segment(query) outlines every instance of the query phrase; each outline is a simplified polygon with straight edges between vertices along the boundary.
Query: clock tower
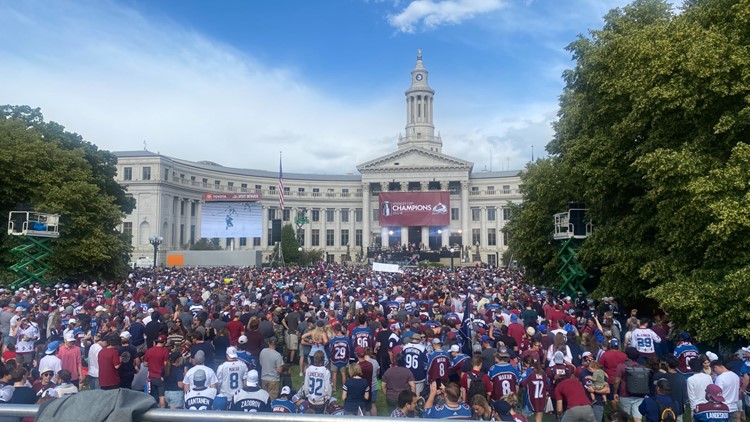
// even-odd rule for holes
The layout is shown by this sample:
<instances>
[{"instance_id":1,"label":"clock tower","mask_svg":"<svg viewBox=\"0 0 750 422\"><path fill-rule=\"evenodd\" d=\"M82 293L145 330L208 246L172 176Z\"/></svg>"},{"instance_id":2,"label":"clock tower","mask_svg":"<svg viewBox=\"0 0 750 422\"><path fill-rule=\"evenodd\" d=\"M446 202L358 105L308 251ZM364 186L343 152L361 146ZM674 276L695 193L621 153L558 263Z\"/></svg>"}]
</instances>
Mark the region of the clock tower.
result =
<instances>
[{"instance_id":1,"label":"clock tower","mask_svg":"<svg viewBox=\"0 0 750 422\"><path fill-rule=\"evenodd\" d=\"M411 72L411 86L405 91L406 99L407 120L405 136L399 136L398 149L417 147L439 153L442 149L442 141L439 136L435 136L433 120L433 104L434 90L428 86L428 72L423 65L421 49L417 53L417 60L414 68Z\"/></svg>"}]
</instances>

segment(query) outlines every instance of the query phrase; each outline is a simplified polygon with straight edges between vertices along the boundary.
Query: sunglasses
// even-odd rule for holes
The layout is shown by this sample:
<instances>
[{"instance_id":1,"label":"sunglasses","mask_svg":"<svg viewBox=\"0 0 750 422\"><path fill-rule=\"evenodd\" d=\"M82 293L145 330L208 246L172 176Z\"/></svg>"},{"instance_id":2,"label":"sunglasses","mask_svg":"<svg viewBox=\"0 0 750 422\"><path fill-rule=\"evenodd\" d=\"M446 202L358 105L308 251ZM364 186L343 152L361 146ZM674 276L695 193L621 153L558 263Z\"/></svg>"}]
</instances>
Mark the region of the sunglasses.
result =
<instances>
[{"instance_id":1,"label":"sunglasses","mask_svg":"<svg viewBox=\"0 0 750 422\"><path fill-rule=\"evenodd\" d=\"M50 377L54 374L52 373L43 373L42 376L45 376Z\"/></svg>"}]
</instances>

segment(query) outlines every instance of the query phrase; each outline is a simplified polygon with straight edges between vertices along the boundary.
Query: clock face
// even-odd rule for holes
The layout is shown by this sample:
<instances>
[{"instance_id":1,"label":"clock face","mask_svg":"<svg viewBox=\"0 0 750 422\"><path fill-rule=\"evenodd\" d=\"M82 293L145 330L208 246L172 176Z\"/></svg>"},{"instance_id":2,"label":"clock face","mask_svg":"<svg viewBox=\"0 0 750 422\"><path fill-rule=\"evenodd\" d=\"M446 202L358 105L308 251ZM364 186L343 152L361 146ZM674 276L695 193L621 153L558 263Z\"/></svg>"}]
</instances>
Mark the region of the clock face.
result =
<instances>
[{"instance_id":1,"label":"clock face","mask_svg":"<svg viewBox=\"0 0 750 422\"><path fill-rule=\"evenodd\" d=\"M415 77L415 78L417 81L421 81L423 79L423 75L421 74L417 74Z\"/></svg>"}]
</instances>

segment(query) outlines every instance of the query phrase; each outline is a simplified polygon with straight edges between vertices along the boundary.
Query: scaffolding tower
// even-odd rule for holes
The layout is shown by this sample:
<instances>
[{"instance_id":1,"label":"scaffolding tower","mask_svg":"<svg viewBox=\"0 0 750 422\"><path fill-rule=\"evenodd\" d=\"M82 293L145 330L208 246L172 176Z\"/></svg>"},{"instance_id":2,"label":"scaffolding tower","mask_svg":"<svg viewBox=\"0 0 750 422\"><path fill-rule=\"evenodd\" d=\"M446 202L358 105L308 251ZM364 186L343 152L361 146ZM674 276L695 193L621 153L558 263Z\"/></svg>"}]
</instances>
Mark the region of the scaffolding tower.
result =
<instances>
[{"instance_id":1,"label":"scaffolding tower","mask_svg":"<svg viewBox=\"0 0 750 422\"><path fill-rule=\"evenodd\" d=\"M556 255L561 262L558 273L562 279L561 291L571 296L579 291L588 293L583 284L590 276L577 258L578 252L584 239L591 235L593 227L591 222L585 222L587 208L581 203L569 203L569 208L567 212L554 214L554 230L553 239L558 240L564 240L561 248Z\"/></svg>"},{"instance_id":2,"label":"scaffolding tower","mask_svg":"<svg viewBox=\"0 0 750 422\"><path fill-rule=\"evenodd\" d=\"M44 276L52 267L46 260L53 252L50 241L59 237L59 214L42 213L31 211L11 211L8 220L8 235L17 236L22 243L10 251L17 258L17 262L8 269L16 275L17 279L9 284L10 288L15 289L35 283L45 284Z\"/></svg>"}]
</instances>

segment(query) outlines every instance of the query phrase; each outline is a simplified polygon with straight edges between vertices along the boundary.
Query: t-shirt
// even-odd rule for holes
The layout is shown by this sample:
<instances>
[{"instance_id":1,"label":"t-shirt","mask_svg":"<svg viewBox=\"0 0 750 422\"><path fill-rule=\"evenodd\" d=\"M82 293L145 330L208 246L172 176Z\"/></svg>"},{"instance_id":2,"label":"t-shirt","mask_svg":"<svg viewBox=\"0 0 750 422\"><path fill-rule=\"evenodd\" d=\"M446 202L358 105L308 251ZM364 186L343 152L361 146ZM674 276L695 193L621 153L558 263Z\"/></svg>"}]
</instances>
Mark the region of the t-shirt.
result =
<instances>
[{"instance_id":1,"label":"t-shirt","mask_svg":"<svg viewBox=\"0 0 750 422\"><path fill-rule=\"evenodd\" d=\"M157 346L148 349L143 357L143 361L148 364L148 376L152 378L158 378L162 377L162 372L169 357L169 351L164 347Z\"/></svg>"},{"instance_id":2,"label":"t-shirt","mask_svg":"<svg viewBox=\"0 0 750 422\"><path fill-rule=\"evenodd\" d=\"M409 382L413 382L414 380L413 374L408 369L398 366L396 367L392 367L386 370L382 377L382 382L387 385L386 395L388 399L393 402L398 402L398 396L402 391L410 389Z\"/></svg>"},{"instance_id":3,"label":"t-shirt","mask_svg":"<svg viewBox=\"0 0 750 422\"><path fill-rule=\"evenodd\" d=\"M280 353L274 349L266 347L260 352L259 361L262 370L261 379L265 381L280 381L280 375L277 369L283 365L283 359Z\"/></svg>"},{"instance_id":4,"label":"t-shirt","mask_svg":"<svg viewBox=\"0 0 750 422\"><path fill-rule=\"evenodd\" d=\"M173 365L170 369L170 373L167 375L165 370L164 382L164 386L166 391L182 391L183 389L179 387L178 382L181 382L183 380L184 372L184 365L177 366Z\"/></svg>"},{"instance_id":5,"label":"t-shirt","mask_svg":"<svg viewBox=\"0 0 750 422\"><path fill-rule=\"evenodd\" d=\"M99 376L99 370L98 355L103 348L97 342L91 345L89 349L87 363L88 361L88 376L96 378L100 377Z\"/></svg>"},{"instance_id":6,"label":"t-shirt","mask_svg":"<svg viewBox=\"0 0 750 422\"><path fill-rule=\"evenodd\" d=\"M343 386L343 391L347 391L347 396L344 402L344 408L346 412L356 414L361 410L364 411L365 407L365 393L370 393L370 384L364 378L349 378Z\"/></svg>"},{"instance_id":7,"label":"t-shirt","mask_svg":"<svg viewBox=\"0 0 750 422\"><path fill-rule=\"evenodd\" d=\"M31 387L24 386L22 387L15 387L12 397L8 403L19 404L35 404L39 398L36 393Z\"/></svg>"},{"instance_id":8,"label":"t-shirt","mask_svg":"<svg viewBox=\"0 0 750 422\"><path fill-rule=\"evenodd\" d=\"M727 370L716 377L714 383L722 388L722 394L725 399L725 403L728 407L730 412L735 412L742 409L740 398L741 382L739 376L732 372Z\"/></svg>"},{"instance_id":9,"label":"t-shirt","mask_svg":"<svg viewBox=\"0 0 750 422\"><path fill-rule=\"evenodd\" d=\"M591 404L589 397L580 381L574 378L569 378L559 382L555 388L555 396L557 400L562 400L566 403L567 409L579 406L587 406Z\"/></svg>"},{"instance_id":10,"label":"t-shirt","mask_svg":"<svg viewBox=\"0 0 750 422\"><path fill-rule=\"evenodd\" d=\"M120 365L120 357L117 349L108 347L100 351L98 355L99 373L99 385L103 387L109 387L121 384L120 383L119 371L114 367Z\"/></svg>"},{"instance_id":11,"label":"t-shirt","mask_svg":"<svg viewBox=\"0 0 750 422\"><path fill-rule=\"evenodd\" d=\"M185 374L183 378L183 385L193 386L193 376L196 371L200 369L204 370L206 374L206 381L205 385L208 386L214 385L218 383L218 379L215 372L210 368L204 365L196 365L188 370Z\"/></svg>"},{"instance_id":12,"label":"t-shirt","mask_svg":"<svg viewBox=\"0 0 750 422\"><path fill-rule=\"evenodd\" d=\"M79 369L81 365L81 352L80 347L76 346L70 347L64 345L59 348L58 355L62 363L62 368L71 371L71 380L79 380Z\"/></svg>"},{"instance_id":13,"label":"t-shirt","mask_svg":"<svg viewBox=\"0 0 750 422\"><path fill-rule=\"evenodd\" d=\"M212 343L206 341L193 345L190 350L190 355L193 359L199 350L204 351L205 359L204 364L209 367L213 369L215 364L215 349Z\"/></svg>"}]
</instances>

